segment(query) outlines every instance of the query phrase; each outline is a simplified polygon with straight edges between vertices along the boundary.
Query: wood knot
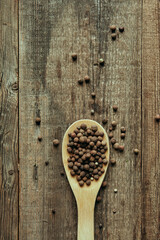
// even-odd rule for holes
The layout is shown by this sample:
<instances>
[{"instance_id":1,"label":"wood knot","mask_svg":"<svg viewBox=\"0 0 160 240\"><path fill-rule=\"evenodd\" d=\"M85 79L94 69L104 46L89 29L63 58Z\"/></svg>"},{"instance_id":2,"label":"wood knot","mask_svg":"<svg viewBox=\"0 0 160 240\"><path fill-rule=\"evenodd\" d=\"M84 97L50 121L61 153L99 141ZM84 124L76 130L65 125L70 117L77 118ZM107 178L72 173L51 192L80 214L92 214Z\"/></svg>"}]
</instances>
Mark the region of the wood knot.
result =
<instances>
[{"instance_id":1,"label":"wood knot","mask_svg":"<svg viewBox=\"0 0 160 240\"><path fill-rule=\"evenodd\" d=\"M14 170L10 170L8 171L9 175L13 175L14 174Z\"/></svg>"},{"instance_id":2,"label":"wood knot","mask_svg":"<svg viewBox=\"0 0 160 240\"><path fill-rule=\"evenodd\" d=\"M13 91L17 91L18 89L18 83L16 82L12 84L12 89Z\"/></svg>"}]
</instances>

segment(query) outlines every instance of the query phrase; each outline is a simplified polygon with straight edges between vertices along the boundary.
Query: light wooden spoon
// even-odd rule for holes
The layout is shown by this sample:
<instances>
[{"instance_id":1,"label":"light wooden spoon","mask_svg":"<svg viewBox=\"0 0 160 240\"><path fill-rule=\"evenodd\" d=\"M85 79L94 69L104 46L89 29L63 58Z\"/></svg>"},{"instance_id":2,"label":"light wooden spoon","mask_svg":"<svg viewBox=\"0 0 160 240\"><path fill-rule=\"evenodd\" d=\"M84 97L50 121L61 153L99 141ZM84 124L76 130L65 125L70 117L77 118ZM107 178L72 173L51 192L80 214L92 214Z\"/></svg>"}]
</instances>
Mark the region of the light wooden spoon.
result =
<instances>
[{"instance_id":1,"label":"light wooden spoon","mask_svg":"<svg viewBox=\"0 0 160 240\"><path fill-rule=\"evenodd\" d=\"M69 156L69 154L67 151L67 143L69 142L69 138L68 133L72 132L79 126L83 123L84 123L88 126L86 127L92 127L90 126L95 125L98 127L98 131L104 132L104 138L103 138L107 143L108 149L105 154L109 164L109 142L107 133L101 125L95 121L87 119L82 119L75 122L69 127L65 133L63 140L62 148L63 162L67 177L73 192L76 199L78 210L78 235L77 239L80 240L94 240L94 209L96 197L99 190L103 181L104 177L108 167L108 164L104 166L104 170L105 170L104 174L100 177L98 181L92 181L90 186L87 186L86 184L82 187L80 187L75 177L72 177L70 173L70 169L68 168L68 164L67 160Z\"/></svg>"}]
</instances>

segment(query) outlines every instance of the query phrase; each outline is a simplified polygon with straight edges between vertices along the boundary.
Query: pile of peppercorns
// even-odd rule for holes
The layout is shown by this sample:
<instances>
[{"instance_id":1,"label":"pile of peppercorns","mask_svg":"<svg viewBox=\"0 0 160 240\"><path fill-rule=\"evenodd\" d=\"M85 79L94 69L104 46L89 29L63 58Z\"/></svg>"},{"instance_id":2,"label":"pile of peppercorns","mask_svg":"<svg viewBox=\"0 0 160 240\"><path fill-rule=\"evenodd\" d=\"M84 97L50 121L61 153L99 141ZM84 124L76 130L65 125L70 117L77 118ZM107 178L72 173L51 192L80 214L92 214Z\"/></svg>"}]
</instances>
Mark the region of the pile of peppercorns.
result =
<instances>
[{"instance_id":1,"label":"pile of peppercorns","mask_svg":"<svg viewBox=\"0 0 160 240\"><path fill-rule=\"evenodd\" d=\"M76 128L73 132L68 134L69 138L69 142L67 145L67 150L70 156L69 157L67 161L68 161L68 168L69 166L71 176L76 176L76 178L78 182L81 187L85 184L89 186L91 183L91 181L98 180L105 171L103 166L108 164L108 159L106 159L106 154L105 154L108 149L108 147L106 141L104 141L104 132L99 132L98 130L98 126L94 125L88 128L86 124L82 123L79 127Z\"/></svg>"}]
</instances>

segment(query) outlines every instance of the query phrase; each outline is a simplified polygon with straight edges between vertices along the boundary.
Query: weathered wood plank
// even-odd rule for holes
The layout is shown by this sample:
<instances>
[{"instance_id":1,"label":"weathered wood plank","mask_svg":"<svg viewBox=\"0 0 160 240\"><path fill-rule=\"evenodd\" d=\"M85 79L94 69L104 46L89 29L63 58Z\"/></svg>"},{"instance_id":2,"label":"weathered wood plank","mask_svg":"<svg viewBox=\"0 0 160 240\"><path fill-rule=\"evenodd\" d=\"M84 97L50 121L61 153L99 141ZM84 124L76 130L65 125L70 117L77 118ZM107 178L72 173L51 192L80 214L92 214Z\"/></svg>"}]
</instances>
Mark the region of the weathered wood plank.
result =
<instances>
[{"instance_id":1,"label":"weathered wood plank","mask_svg":"<svg viewBox=\"0 0 160 240\"><path fill-rule=\"evenodd\" d=\"M68 125L79 118L92 118L90 114L91 108L95 109L94 119L101 123L102 119L107 116L110 122L114 119L118 121L117 129L114 134L117 140L120 141L120 126L125 125L127 131L125 143L126 145L124 153L117 153L112 150L112 156L117 159L117 166L109 169L107 176L108 188L100 194L104 197L102 202L96 205L95 214L95 239L104 239L115 240L132 239L141 240L141 153L136 158L133 152L133 148L137 147L141 150L141 12L142 8L141 1L109 1L105 0L96 2L92 0L86 1L47 1L41 0L37 1L23 0L20 4L20 131L20 176L21 180L20 203L20 239L49 239L62 240L66 239L75 240L77 233L77 221L76 204L68 183L65 177L60 174L63 170L61 152L61 144L56 150L52 145L53 138L57 137L61 141ZM115 42L111 41L111 36L109 28L109 24L123 25L126 31L120 35ZM87 74L91 77L91 83L79 86L76 81ZM105 59L105 67L93 65L101 56ZM75 51L78 55L77 62L72 62L71 55ZM119 107L118 113L114 114L112 107L115 102ZM94 104L90 95L93 89L97 94ZM38 127L34 121L37 116L41 116L41 123ZM43 139L41 143L36 140L40 134ZM114 194L114 188L118 188L118 194ZM99 229L99 223L103 223L103 229ZM115 208L116 213L112 214ZM45 165L46 160L49 164ZM56 212L52 213L53 208Z\"/></svg>"},{"instance_id":2,"label":"weathered wood plank","mask_svg":"<svg viewBox=\"0 0 160 240\"><path fill-rule=\"evenodd\" d=\"M141 1L110 1L102 1L99 5L100 17L98 22L99 26L98 42L99 50L98 58L102 56L106 62L105 67L100 70L96 67L94 71L97 75L95 79L94 86L97 92L97 101L103 110L96 116L96 120L101 121L99 120L108 115L109 123L113 120L117 121L118 125L114 135L119 142L125 145L125 149L124 153L118 153L112 150L111 154L117 161L116 167L110 167L108 174L106 178L108 182L108 186L105 191L100 193L103 197L102 205L98 204L96 208L96 239L112 239L116 240L121 239L141 239L141 153L136 157L133 152L134 147L141 149L141 8L142 10ZM111 40L111 35L107 27L114 23L117 27L124 26L125 30L123 34L119 33L119 38L113 42ZM127 130L125 140L120 140L120 126L125 126ZM119 105L118 112L114 113L112 109L113 104ZM103 229L99 229L99 223L103 223ZM114 193L114 189L118 190L117 194ZM112 213L115 209L116 213Z\"/></svg>"},{"instance_id":3,"label":"weathered wood plank","mask_svg":"<svg viewBox=\"0 0 160 240\"><path fill-rule=\"evenodd\" d=\"M10 0L1 0L0 3L0 239L5 240L18 239L18 21L18 2Z\"/></svg>"},{"instance_id":4,"label":"weathered wood plank","mask_svg":"<svg viewBox=\"0 0 160 240\"><path fill-rule=\"evenodd\" d=\"M160 125L156 122L154 118L157 113L160 113L160 108L159 104L160 100L160 70L159 66L160 56L159 50L160 46L160 41L159 32L160 26L159 5L159 1L155 0L151 2L147 0L143 2L143 24L142 47L142 114L142 139L143 145L142 149L143 187L143 216L142 235L144 240L148 240L150 239L155 240L160 239L160 229L159 225L160 219L160 190L159 186L160 176L160 166L159 168L160 160Z\"/></svg>"}]
</instances>

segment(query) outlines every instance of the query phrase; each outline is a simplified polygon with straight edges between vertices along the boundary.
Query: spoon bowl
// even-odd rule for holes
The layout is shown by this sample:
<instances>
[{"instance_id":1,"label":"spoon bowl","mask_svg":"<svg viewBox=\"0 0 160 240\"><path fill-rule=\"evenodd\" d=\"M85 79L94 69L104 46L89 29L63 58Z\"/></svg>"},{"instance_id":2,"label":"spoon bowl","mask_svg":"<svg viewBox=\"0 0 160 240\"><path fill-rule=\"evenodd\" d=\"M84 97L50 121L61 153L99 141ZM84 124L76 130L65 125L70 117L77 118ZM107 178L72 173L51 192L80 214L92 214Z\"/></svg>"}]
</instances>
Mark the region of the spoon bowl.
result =
<instances>
[{"instance_id":1,"label":"spoon bowl","mask_svg":"<svg viewBox=\"0 0 160 240\"><path fill-rule=\"evenodd\" d=\"M107 133L101 125L95 121L87 119L82 119L75 122L69 127L65 133L63 140L62 147L62 151L63 163L68 180L73 192L76 199L78 210L78 240L94 240L94 209L96 197L99 190L104 179L109 163L109 141ZM92 181L90 186L87 186L86 184L82 187L80 187L78 182L75 177L71 176L70 171L67 160L68 159L70 155L67 150L67 145L69 141L69 137L68 134L72 132L78 127L83 123L84 123L88 126L86 127L90 127L95 124L98 128L98 132L99 131L104 133L103 141L104 139L107 143L108 149L105 154L108 161L108 163L107 164L103 166L105 172L100 177L98 181Z\"/></svg>"}]
</instances>

